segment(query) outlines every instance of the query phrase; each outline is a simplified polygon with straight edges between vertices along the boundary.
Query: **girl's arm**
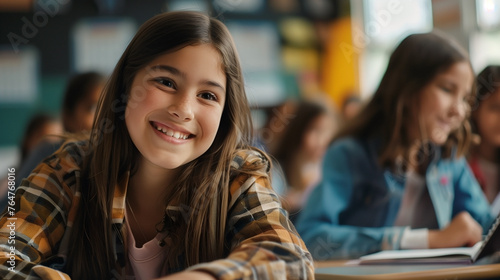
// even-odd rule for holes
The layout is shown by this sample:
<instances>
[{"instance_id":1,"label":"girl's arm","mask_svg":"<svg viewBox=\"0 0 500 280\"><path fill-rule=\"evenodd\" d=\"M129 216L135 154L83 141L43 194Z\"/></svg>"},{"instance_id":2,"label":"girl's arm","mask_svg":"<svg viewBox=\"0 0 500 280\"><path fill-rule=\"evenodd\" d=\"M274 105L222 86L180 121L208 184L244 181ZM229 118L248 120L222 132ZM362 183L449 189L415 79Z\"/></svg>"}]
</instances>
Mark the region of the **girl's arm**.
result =
<instances>
[{"instance_id":1,"label":"girl's arm","mask_svg":"<svg viewBox=\"0 0 500 280\"><path fill-rule=\"evenodd\" d=\"M447 248L452 247L473 246L482 239L482 228L470 215L467 211L462 211L454 217L450 223L442 230L429 230L428 240L429 248Z\"/></svg>"},{"instance_id":2,"label":"girl's arm","mask_svg":"<svg viewBox=\"0 0 500 280\"><path fill-rule=\"evenodd\" d=\"M405 228L401 227L383 227L388 214L386 204L383 200L390 199L382 192L375 191L382 188L378 184L384 180L373 172L374 167L369 163L371 159L366 155L364 147L352 140L342 140L333 145L327 152L324 160L322 181L312 192L297 222L297 230L304 240L314 259L318 260L341 259L350 259L385 249L399 249L401 238ZM341 215L347 212L349 213L348 222L352 225L340 225Z\"/></svg>"},{"instance_id":3,"label":"girl's arm","mask_svg":"<svg viewBox=\"0 0 500 280\"><path fill-rule=\"evenodd\" d=\"M429 248L453 247L471 246L482 239L482 235L487 233L494 219L487 200L465 159L462 157L455 160L451 160L453 179L454 192L452 220L444 229L440 230L429 231Z\"/></svg>"},{"instance_id":4,"label":"girl's arm","mask_svg":"<svg viewBox=\"0 0 500 280\"><path fill-rule=\"evenodd\" d=\"M241 194L233 193L232 206L229 211L226 227L226 240L230 251L227 258L194 266L188 269L207 272L219 279L314 279L314 269L312 259L302 240L289 220L270 184L268 177L240 175L232 182L242 182L238 190Z\"/></svg>"},{"instance_id":5,"label":"girl's arm","mask_svg":"<svg viewBox=\"0 0 500 280\"><path fill-rule=\"evenodd\" d=\"M39 165L28 178L22 182L15 192L12 208L7 208L0 220L0 271L0 279L26 279L28 275L38 275L44 279L60 279L61 274L70 279L65 274L44 266L35 266L43 261L63 264L63 259L55 255L67 230L68 218L74 210L75 203L78 197L74 195L74 191L77 187L79 175L79 170L76 166L76 162L64 151L60 154L49 158ZM73 170L67 173L62 170ZM51 275L59 277L60 278L51 278Z\"/></svg>"}]
</instances>

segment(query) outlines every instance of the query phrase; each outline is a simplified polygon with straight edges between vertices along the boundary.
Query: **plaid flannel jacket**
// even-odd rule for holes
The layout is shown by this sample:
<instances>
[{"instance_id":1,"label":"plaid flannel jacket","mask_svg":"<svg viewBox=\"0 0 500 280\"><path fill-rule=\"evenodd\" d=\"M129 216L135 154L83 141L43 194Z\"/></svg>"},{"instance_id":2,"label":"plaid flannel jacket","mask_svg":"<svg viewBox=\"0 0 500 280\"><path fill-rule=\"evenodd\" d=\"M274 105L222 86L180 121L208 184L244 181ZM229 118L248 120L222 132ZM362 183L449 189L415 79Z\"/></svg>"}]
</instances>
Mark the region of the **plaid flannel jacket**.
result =
<instances>
[{"instance_id":1,"label":"plaid flannel jacket","mask_svg":"<svg viewBox=\"0 0 500 280\"><path fill-rule=\"evenodd\" d=\"M71 247L69 243L72 227L79 205L81 182L80 177L81 163L86 150L84 143L70 143L62 146L55 154L44 160L18 188L15 194L15 213L11 213L5 209L0 220L0 275L2 279L24 279L33 277L35 279L71 279L68 275L63 273L66 257ZM230 187L230 203L226 231L226 245L232 249L226 258L196 265L185 269L208 272L220 279L314 279L314 271L312 259L302 240L289 220L270 184L268 178L241 174L232 181ZM124 217L125 197L128 178L116 186L113 204L113 225L116 243L114 248L117 263L125 263L119 261L123 257L123 239L121 233ZM263 160L262 155L255 151L246 150L238 153L232 163L232 167L237 169L245 165ZM115 278L120 279L125 277L115 272Z\"/></svg>"}]
</instances>

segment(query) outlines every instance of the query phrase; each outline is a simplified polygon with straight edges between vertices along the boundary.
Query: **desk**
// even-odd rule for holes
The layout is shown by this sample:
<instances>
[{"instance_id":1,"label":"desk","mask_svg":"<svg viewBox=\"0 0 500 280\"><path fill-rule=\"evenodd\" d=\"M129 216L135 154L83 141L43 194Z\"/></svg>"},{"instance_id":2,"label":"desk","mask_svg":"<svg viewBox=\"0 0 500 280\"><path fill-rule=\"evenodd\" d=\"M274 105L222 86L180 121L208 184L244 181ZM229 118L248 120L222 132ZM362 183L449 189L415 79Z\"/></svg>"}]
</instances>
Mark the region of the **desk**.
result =
<instances>
[{"instance_id":1,"label":"desk","mask_svg":"<svg viewBox=\"0 0 500 280\"><path fill-rule=\"evenodd\" d=\"M325 262L315 262L315 275L317 280L330 279L348 280L357 279L382 279L386 280L395 279L424 279L428 280L443 279L486 279L491 278L500 279L500 264L476 265L418 265L354 265L347 261L327 261Z\"/></svg>"}]
</instances>

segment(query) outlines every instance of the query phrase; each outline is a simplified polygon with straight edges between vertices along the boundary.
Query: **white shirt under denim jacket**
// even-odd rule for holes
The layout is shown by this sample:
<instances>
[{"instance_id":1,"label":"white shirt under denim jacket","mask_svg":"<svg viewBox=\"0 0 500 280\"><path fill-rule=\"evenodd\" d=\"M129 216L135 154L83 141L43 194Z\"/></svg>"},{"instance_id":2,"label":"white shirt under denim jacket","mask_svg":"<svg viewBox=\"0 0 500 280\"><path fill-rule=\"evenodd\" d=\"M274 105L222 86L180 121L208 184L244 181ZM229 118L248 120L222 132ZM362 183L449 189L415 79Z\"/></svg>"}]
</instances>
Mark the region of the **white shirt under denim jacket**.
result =
<instances>
[{"instance_id":1,"label":"white shirt under denim jacket","mask_svg":"<svg viewBox=\"0 0 500 280\"><path fill-rule=\"evenodd\" d=\"M323 162L323 179L311 194L305 207L299 215L296 225L298 231L312 255L317 260L358 258L363 255L382 250L394 250L401 249L401 240L404 234L413 231L408 227L394 226L403 196L406 178L380 167L377 154L378 146L376 140L360 140L352 138L344 138L336 141L329 147ZM485 234L494 220L486 199L464 157L442 159L440 149L432 146L433 158L426 171L425 182L434 210L439 229L445 228L455 215L462 211L467 211L483 228Z\"/></svg>"}]
</instances>

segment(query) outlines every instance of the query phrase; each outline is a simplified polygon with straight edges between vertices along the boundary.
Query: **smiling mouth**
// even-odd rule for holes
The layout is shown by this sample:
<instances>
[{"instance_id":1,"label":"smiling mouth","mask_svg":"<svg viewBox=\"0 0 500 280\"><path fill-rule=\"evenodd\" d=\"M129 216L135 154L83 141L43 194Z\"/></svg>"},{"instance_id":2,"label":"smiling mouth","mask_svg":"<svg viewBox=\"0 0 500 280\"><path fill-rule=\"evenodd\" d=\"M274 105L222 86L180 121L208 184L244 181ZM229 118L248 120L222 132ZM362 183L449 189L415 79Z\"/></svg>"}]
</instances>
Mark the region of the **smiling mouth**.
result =
<instances>
[{"instance_id":1,"label":"smiling mouth","mask_svg":"<svg viewBox=\"0 0 500 280\"><path fill-rule=\"evenodd\" d=\"M178 139L183 140L194 137L194 135L192 134L187 134L164 127L160 127L151 122L151 125L157 130L168 136Z\"/></svg>"},{"instance_id":2,"label":"smiling mouth","mask_svg":"<svg viewBox=\"0 0 500 280\"><path fill-rule=\"evenodd\" d=\"M449 130L453 130L453 125L450 123L441 123L441 128L447 129Z\"/></svg>"}]
</instances>

